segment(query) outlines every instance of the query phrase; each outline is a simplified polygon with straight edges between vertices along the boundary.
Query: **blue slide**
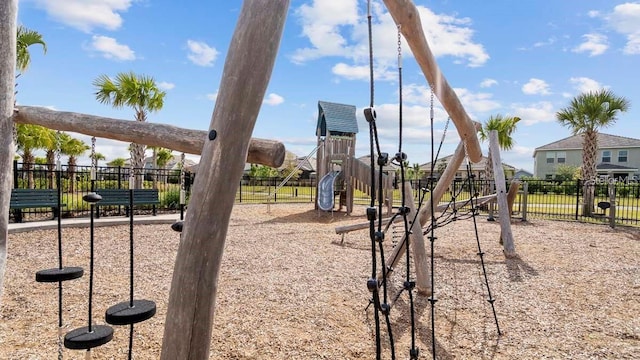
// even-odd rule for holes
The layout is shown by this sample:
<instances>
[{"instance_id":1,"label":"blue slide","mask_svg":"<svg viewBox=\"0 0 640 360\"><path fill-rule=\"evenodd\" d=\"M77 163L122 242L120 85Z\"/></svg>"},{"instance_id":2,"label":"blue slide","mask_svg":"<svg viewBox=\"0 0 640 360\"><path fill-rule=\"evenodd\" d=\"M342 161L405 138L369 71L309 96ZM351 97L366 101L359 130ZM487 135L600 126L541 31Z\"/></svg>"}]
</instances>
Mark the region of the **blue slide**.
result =
<instances>
[{"instance_id":1,"label":"blue slide","mask_svg":"<svg viewBox=\"0 0 640 360\"><path fill-rule=\"evenodd\" d=\"M317 200L319 208L324 211L329 211L333 210L334 204L334 197L335 181L341 171L331 171L322 177L319 183L318 190L318 195Z\"/></svg>"}]
</instances>

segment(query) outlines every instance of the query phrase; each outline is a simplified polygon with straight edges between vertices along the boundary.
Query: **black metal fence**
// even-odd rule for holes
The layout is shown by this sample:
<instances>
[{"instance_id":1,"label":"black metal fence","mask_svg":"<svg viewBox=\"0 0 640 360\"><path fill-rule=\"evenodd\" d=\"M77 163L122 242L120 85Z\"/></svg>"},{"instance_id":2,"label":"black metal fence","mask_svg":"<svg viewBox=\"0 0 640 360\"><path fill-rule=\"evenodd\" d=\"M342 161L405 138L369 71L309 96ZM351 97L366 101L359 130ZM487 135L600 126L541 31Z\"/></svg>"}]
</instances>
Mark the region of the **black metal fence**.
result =
<instances>
[{"instance_id":1,"label":"black metal fence","mask_svg":"<svg viewBox=\"0 0 640 360\"><path fill-rule=\"evenodd\" d=\"M514 216L524 218L544 218L640 226L640 184L631 180L622 181L600 179L586 183L581 181L524 180L513 206ZM54 164L24 164L16 161L13 168L14 188L29 189L60 189L63 206L61 213L63 217L83 217L89 215L89 206L81 200L84 195L97 189L129 189L130 167L98 166L93 177L90 166L74 166L62 165L59 171ZM313 203L316 196L316 179L290 180L285 183L279 178L250 178L245 176L240 181L236 197L237 203ZM158 213L179 212L181 207L180 202L181 184L184 188L187 205L195 174L174 169L133 169L134 173L140 173L143 178L143 188L157 189L160 203L156 209ZM485 195L495 191L494 183L480 180L455 179L448 188L440 203L459 202L472 197ZM414 201L425 201L429 199L429 189L435 186L434 180L411 180ZM54 216L51 208L20 209L24 220L40 219ZM369 205L370 195L354 191L354 204ZM393 206L402 205L402 189L396 188L393 192ZM125 212L121 207L103 208L108 215L121 215ZM593 205L585 204L585 191L594 193ZM151 206L136 207L136 213L151 213ZM481 212L497 210L496 205L480 207ZM469 203L465 207L455 206L456 211L469 210ZM60 173L60 184L56 181L58 170ZM15 220L15 209L10 219Z\"/></svg>"}]
</instances>

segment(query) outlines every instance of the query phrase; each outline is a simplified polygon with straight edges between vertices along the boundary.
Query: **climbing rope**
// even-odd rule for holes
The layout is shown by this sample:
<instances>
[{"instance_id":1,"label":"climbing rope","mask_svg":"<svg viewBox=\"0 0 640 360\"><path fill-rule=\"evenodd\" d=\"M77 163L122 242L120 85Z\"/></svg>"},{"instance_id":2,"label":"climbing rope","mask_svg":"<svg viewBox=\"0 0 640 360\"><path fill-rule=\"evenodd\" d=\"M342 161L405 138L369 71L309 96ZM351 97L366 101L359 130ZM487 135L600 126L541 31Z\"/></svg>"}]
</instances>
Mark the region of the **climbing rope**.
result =
<instances>
[{"instance_id":1,"label":"climbing rope","mask_svg":"<svg viewBox=\"0 0 640 360\"><path fill-rule=\"evenodd\" d=\"M473 223L478 252L477 253L479 257L484 279L484 283L486 286L488 297L487 301L488 301L491 307L493 314L494 319L496 326L498 335L501 335L501 333L495 308L495 299L492 295L489 283L484 260L484 253L481 248L478 231L476 218L479 211L479 207L477 205L477 199L478 193L473 191L473 183L472 178L476 177L471 173L471 167L467 158L467 175L468 183L470 190L471 194L474 194L476 199L476 206L472 206L473 214Z\"/></svg>"}]
</instances>

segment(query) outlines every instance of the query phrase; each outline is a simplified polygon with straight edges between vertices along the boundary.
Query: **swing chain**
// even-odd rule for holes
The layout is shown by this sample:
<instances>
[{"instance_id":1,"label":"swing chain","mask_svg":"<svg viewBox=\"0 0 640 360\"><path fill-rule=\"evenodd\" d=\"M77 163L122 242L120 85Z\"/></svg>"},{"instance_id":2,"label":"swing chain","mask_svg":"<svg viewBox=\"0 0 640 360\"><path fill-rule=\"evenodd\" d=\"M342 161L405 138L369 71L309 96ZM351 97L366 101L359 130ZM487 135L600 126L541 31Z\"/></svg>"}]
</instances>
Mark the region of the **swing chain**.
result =
<instances>
[{"instance_id":1,"label":"swing chain","mask_svg":"<svg viewBox=\"0 0 640 360\"><path fill-rule=\"evenodd\" d=\"M55 162L56 170L60 171L61 169L61 146L62 139L61 132L58 130L55 135L55 147L56 145L55 152Z\"/></svg>"},{"instance_id":2,"label":"swing chain","mask_svg":"<svg viewBox=\"0 0 640 360\"><path fill-rule=\"evenodd\" d=\"M185 168L185 155L184 151L181 155L180 166L180 204L185 206L186 202L186 190L185 173L186 175Z\"/></svg>"},{"instance_id":3,"label":"swing chain","mask_svg":"<svg viewBox=\"0 0 640 360\"><path fill-rule=\"evenodd\" d=\"M401 24L398 24L397 27L397 41L398 61L398 67L401 68L402 68L402 53L401 28Z\"/></svg>"},{"instance_id":4,"label":"swing chain","mask_svg":"<svg viewBox=\"0 0 640 360\"><path fill-rule=\"evenodd\" d=\"M96 180L97 165L96 148L96 138L94 135L91 139L91 180Z\"/></svg>"}]
</instances>

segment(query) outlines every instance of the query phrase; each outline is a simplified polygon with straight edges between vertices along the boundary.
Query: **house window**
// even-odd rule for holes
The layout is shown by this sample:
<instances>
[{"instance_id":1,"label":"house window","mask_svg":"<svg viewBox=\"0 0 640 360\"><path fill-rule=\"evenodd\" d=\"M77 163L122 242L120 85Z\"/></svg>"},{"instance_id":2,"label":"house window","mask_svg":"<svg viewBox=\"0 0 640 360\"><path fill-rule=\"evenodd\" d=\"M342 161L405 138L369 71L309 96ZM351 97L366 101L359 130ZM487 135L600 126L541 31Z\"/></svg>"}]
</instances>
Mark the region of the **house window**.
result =
<instances>
[{"instance_id":1,"label":"house window","mask_svg":"<svg viewBox=\"0 0 640 360\"><path fill-rule=\"evenodd\" d=\"M627 162L628 156L628 151L626 150L619 150L618 153L618 162Z\"/></svg>"},{"instance_id":2,"label":"house window","mask_svg":"<svg viewBox=\"0 0 640 360\"><path fill-rule=\"evenodd\" d=\"M611 151L609 150L603 150L602 153L602 158L601 162L604 163L610 163L611 161Z\"/></svg>"},{"instance_id":3,"label":"house window","mask_svg":"<svg viewBox=\"0 0 640 360\"><path fill-rule=\"evenodd\" d=\"M546 163L551 164L549 163L554 163L555 157L555 153L553 152L547 152L546 155Z\"/></svg>"},{"instance_id":4,"label":"house window","mask_svg":"<svg viewBox=\"0 0 640 360\"><path fill-rule=\"evenodd\" d=\"M553 174L546 174L545 177L546 180L552 180L553 178Z\"/></svg>"},{"instance_id":5,"label":"house window","mask_svg":"<svg viewBox=\"0 0 640 360\"><path fill-rule=\"evenodd\" d=\"M564 164L566 161L566 152L558 152L556 153L557 163L560 164Z\"/></svg>"}]
</instances>

